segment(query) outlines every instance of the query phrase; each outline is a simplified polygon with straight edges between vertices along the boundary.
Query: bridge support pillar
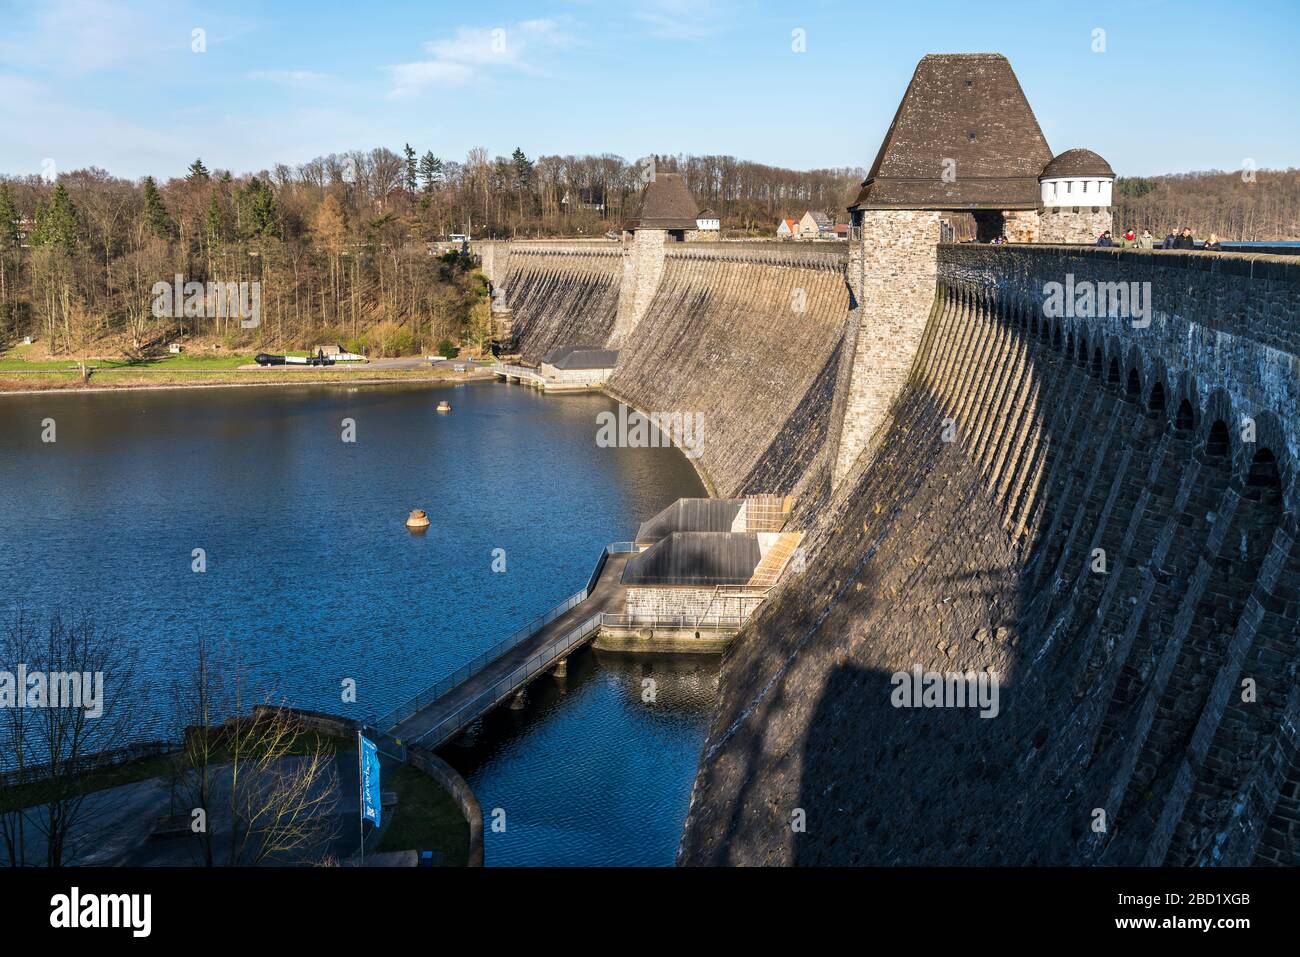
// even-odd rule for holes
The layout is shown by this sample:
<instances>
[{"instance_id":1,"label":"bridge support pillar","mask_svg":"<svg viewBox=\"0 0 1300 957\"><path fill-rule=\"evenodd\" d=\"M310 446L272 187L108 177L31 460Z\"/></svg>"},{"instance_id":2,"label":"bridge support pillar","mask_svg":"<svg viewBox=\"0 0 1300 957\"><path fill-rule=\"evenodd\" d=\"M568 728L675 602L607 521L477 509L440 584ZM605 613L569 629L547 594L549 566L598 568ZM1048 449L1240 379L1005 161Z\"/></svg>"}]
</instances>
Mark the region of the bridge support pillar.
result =
<instances>
[{"instance_id":1,"label":"bridge support pillar","mask_svg":"<svg viewBox=\"0 0 1300 957\"><path fill-rule=\"evenodd\" d=\"M509 706L510 710L514 711L523 710L526 706L526 691L522 688L512 699Z\"/></svg>"},{"instance_id":2,"label":"bridge support pillar","mask_svg":"<svg viewBox=\"0 0 1300 957\"><path fill-rule=\"evenodd\" d=\"M475 720L468 725L454 740L455 745L462 747L472 747L476 745L482 728L482 724L481 720Z\"/></svg>"},{"instance_id":3,"label":"bridge support pillar","mask_svg":"<svg viewBox=\"0 0 1300 957\"><path fill-rule=\"evenodd\" d=\"M563 679L567 677L567 658L561 658L556 664L553 672L553 676L558 679Z\"/></svg>"}]
</instances>

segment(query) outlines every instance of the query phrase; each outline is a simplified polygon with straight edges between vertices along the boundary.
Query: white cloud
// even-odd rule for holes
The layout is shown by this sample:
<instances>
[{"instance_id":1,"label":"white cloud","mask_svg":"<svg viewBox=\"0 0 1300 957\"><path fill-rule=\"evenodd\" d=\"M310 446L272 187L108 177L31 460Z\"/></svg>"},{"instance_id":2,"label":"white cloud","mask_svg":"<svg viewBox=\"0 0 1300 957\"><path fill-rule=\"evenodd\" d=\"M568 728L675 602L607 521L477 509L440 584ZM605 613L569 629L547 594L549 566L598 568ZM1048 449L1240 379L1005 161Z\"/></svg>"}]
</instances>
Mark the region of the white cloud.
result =
<instances>
[{"instance_id":1,"label":"white cloud","mask_svg":"<svg viewBox=\"0 0 1300 957\"><path fill-rule=\"evenodd\" d=\"M440 85L464 85L491 69L506 68L531 72L538 68L531 56L568 45L573 41L550 20L536 19L494 28L458 27L451 37L430 41L423 45L430 59L408 63L391 65L387 69L393 84L388 97L397 98L418 94L428 87Z\"/></svg>"},{"instance_id":2,"label":"white cloud","mask_svg":"<svg viewBox=\"0 0 1300 957\"><path fill-rule=\"evenodd\" d=\"M734 15L730 3L711 0L641 0L633 16L647 26L653 36L668 39L699 41L713 36L727 28L728 22Z\"/></svg>"}]
</instances>

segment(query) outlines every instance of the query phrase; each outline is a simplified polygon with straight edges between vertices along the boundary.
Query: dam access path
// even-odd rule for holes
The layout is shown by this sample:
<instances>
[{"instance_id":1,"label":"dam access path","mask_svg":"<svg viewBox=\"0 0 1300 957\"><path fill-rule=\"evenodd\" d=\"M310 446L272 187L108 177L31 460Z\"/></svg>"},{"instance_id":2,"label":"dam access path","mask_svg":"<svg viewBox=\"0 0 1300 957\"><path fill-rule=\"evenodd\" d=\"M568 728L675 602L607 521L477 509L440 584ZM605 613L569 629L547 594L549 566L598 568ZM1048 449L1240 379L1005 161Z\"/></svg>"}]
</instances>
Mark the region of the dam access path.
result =
<instances>
[{"instance_id":1,"label":"dam access path","mask_svg":"<svg viewBox=\"0 0 1300 957\"><path fill-rule=\"evenodd\" d=\"M614 543L604 549L587 586L451 674L372 723L400 746L418 745L433 750L450 741L505 700L516 697L536 676L554 668L562 672L566 656L598 634L605 614L622 611L624 599L623 572L630 557L638 550L632 542Z\"/></svg>"}]
</instances>

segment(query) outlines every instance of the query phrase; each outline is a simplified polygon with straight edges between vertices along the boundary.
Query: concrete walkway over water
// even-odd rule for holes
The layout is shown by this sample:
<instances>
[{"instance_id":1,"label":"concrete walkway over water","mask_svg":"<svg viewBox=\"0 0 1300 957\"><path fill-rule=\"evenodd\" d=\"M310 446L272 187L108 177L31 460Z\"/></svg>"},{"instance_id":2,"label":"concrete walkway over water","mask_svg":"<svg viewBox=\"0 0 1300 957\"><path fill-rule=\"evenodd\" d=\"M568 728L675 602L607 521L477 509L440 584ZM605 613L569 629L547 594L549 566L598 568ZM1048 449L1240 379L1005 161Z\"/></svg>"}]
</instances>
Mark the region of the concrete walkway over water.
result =
<instances>
[{"instance_id":1,"label":"concrete walkway over water","mask_svg":"<svg viewBox=\"0 0 1300 957\"><path fill-rule=\"evenodd\" d=\"M570 633L583 623L602 613L622 613L624 604L623 570L633 553L625 552L608 555L595 586L587 598L503 653L488 665L394 726L388 732L405 745L412 745L418 742L427 747L435 748L448 741L474 721L480 718L503 700L502 695L509 696L549 668L552 659L547 655L574 637ZM598 618L596 625L570 647L576 648L599 632ZM424 741L419 739L433 731L437 732ZM537 671L527 671L530 665L536 666Z\"/></svg>"}]
</instances>

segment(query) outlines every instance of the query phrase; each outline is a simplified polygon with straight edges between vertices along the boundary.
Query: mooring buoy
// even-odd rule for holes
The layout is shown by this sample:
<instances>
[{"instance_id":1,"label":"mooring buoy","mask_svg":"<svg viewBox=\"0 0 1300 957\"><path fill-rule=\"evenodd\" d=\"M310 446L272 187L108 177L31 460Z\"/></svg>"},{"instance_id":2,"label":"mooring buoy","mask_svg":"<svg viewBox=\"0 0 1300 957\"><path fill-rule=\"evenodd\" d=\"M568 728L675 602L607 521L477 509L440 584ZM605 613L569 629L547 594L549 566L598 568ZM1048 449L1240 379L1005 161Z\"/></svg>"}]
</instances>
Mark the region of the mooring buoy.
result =
<instances>
[{"instance_id":1,"label":"mooring buoy","mask_svg":"<svg viewBox=\"0 0 1300 957\"><path fill-rule=\"evenodd\" d=\"M440 413L449 413L452 411L450 403L445 400L439 402L435 410Z\"/></svg>"},{"instance_id":2,"label":"mooring buoy","mask_svg":"<svg viewBox=\"0 0 1300 957\"><path fill-rule=\"evenodd\" d=\"M426 513L423 509L413 509L405 523L406 527L413 531L426 531L430 524L430 521Z\"/></svg>"}]
</instances>

